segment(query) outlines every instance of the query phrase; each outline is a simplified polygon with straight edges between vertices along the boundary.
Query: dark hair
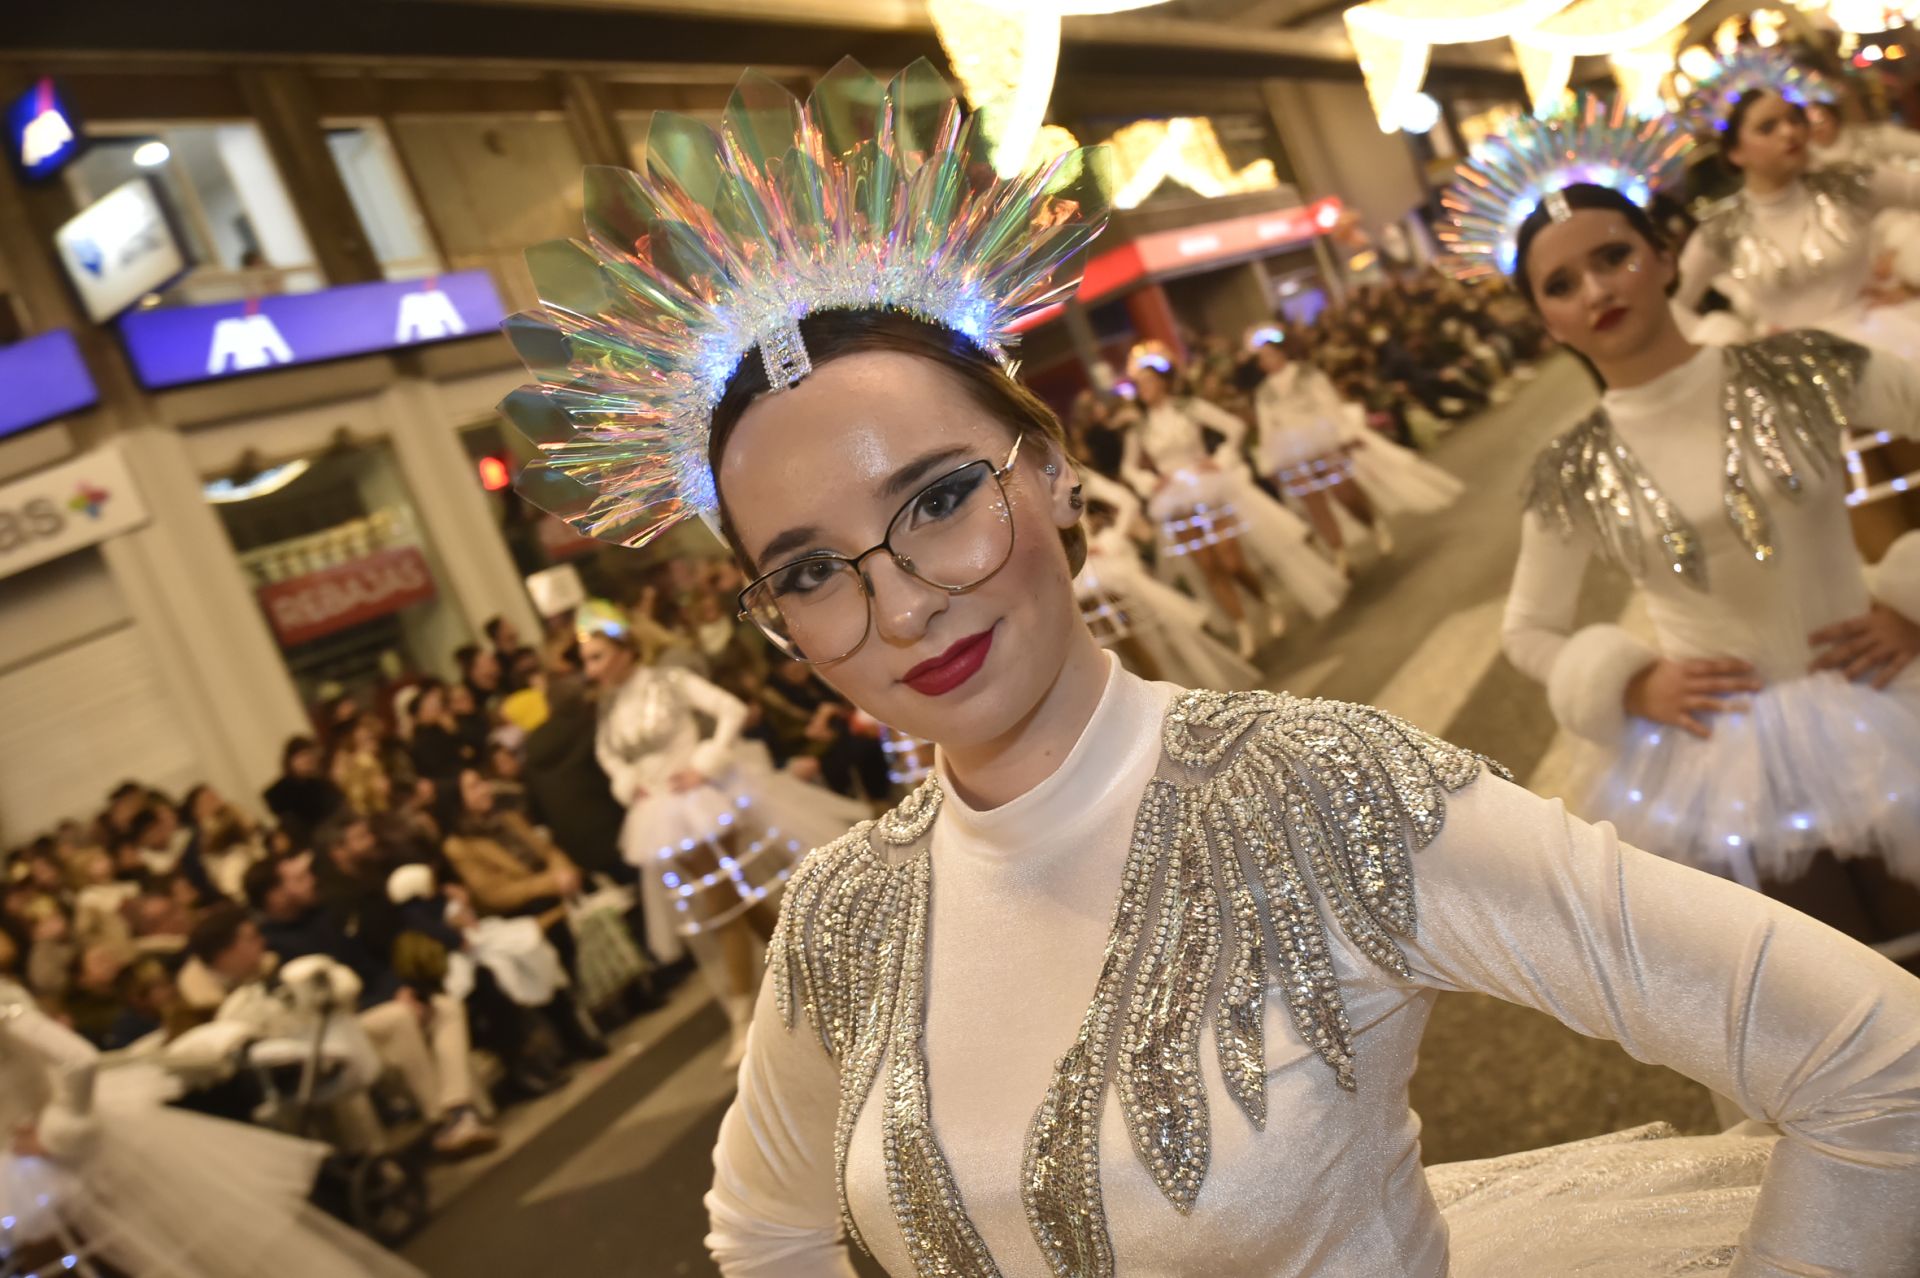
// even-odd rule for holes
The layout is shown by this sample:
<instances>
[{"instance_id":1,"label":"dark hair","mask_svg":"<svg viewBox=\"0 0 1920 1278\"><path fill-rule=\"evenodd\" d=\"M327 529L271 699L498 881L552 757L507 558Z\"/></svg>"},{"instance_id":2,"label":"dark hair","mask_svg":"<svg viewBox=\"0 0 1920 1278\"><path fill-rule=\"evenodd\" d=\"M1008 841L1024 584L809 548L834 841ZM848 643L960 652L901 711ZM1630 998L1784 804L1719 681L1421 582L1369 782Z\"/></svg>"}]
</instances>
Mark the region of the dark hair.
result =
<instances>
[{"instance_id":1,"label":"dark hair","mask_svg":"<svg viewBox=\"0 0 1920 1278\"><path fill-rule=\"evenodd\" d=\"M267 911L269 897L279 885L282 860L277 858L268 858L255 863L247 868L242 879L243 894L254 909L263 913Z\"/></svg>"},{"instance_id":2,"label":"dark hair","mask_svg":"<svg viewBox=\"0 0 1920 1278\"><path fill-rule=\"evenodd\" d=\"M143 792L144 788L140 783L132 780L127 780L118 784L109 794L109 802L115 802L133 793Z\"/></svg>"},{"instance_id":3,"label":"dark hair","mask_svg":"<svg viewBox=\"0 0 1920 1278\"><path fill-rule=\"evenodd\" d=\"M499 632L507 623L507 619L502 615L495 615L484 623L483 632L490 643L495 647L499 648Z\"/></svg>"},{"instance_id":4,"label":"dark hair","mask_svg":"<svg viewBox=\"0 0 1920 1278\"><path fill-rule=\"evenodd\" d=\"M1632 229L1658 251L1666 251L1666 236L1645 209L1615 189L1595 184L1577 183L1563 188L1560 192L1570 210L1589 210L1618 213L1625 218ZM1514 285L1529 303L1537 304L1527 266L1528 257L1535 238L1553 220L1544 200L1521 223L1517 233L1515 263L1512 278Z\"/></svg>"},{"instance_id":5,"label":"dark hair","mask_svg":"<svg viewBox=\"0 0 1920 1278\"><path fill-rule=\"evenodd\" d=\"M812 365L817 369L833 359L862 352L885 351L927 358L947 372L974 404L1018 434L1037 434L1066 456L1066 434L1056 414L1029 389L1009 376L992 357L959 333L896 310L818 310L802 319L798 326ZM769 389L765 366L756 349L747 353L711 416L709 463L716 475L730 434L750 405ZM1085 565L1086 533L1077 524L1060 533L1073 575ZM720 506L721 530L736 559L751 572L752 561L739 540L723 501Z\"/></svg>"},{"instance_id":6,"label":"dark hair","mask_svg":"<svg viewBox=\"0 0 1920 1278\"><path fill-rule=\"evenodd\" d=\"M333 852L344 840L348 832L355 826L369 821L366 816L353 812L348 812L329 819L315 831L310 841L312 851L319 855L330 859Z\"/></svg>"},{"instance_id":7,"label":"dark hair","mask_svg":"<svg viewBox=\"0 0 1920 1278\"><path fill-rule=\"evenodd\" d=\"M472 667L479 657L482 650L477 644L465 644L456 649L454 653L454 659L463 679L470 678L472 671Z\"/></svg>"},{"instance_id":8,"label":"dark hair","mask_svg":"<svg viewBox=\"0 0 1920 1278\"><path fill-rule=\"evenodd\" d=\"M161 820L159 809L155 807L146 807L135 813L128 823L126 833L131 840L137 842L156 824Z\"/></svg>"},{"instance_id":9,"label":"dark hair","mask_svg":"<svg viewBox=\"0 0 1920 1278\"><path fill-rule=\"evenodd\" d=\"M1806 108L1769 89L1754 88L1736 96L1721 129L1722 144L1721 155L1726 164L1737 171L1742 167L1730 156L1731 150L1739 144L1741 132L1752 109L1769 98L1779 98L1804 124L1807 118Z\"/></svg>"},{"instance_id":10,"label":"dark hair","mask_svg":"<svg viewBox=\"0 0 1920 1278\"><path fill-rule=\"evenodd\" d=\"M293 759L295 755L317 747L317 743L312 737L300 735L289 738L283 748L282 765L283 771L290 771Z\"/></svg>"},{"instance_id":11,"label":"dark hair","mask_svg":"<svg viewBox=\"0 0 1920 1278\"><path fill-rule=\"evenodd\" d=\"M187 939L187 952L204 963L212 964L233 946L243 928L251 919L248 911L236 903L226 902L211 908L193 927ZM253 877L249 870L249 881Z\"/></svg>"}]
</instances>

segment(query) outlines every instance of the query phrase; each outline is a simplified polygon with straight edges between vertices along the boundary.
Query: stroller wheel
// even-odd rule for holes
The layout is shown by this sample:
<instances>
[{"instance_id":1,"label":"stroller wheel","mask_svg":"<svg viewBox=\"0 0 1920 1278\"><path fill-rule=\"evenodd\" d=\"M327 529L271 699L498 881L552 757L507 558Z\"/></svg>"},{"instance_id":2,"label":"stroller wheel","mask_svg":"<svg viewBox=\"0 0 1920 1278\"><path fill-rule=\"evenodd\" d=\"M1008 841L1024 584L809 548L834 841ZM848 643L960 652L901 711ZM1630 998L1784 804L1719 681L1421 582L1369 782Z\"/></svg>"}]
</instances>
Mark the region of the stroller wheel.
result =
<instances>
[{"instance_id":1,"label":"stroller wheel","mask_svg":"<svg viewBox=\"0 0 1920 1278\"><path fill-rule=\"evenodd\" d=\"M385 1153L359 1159L349 1174L347 1204L350 1223L386 1247L396 1247L412 1236L425 1222L428 1214L428 1196L424 1178L418 1166Z\"/></svg>"}]
</instances>

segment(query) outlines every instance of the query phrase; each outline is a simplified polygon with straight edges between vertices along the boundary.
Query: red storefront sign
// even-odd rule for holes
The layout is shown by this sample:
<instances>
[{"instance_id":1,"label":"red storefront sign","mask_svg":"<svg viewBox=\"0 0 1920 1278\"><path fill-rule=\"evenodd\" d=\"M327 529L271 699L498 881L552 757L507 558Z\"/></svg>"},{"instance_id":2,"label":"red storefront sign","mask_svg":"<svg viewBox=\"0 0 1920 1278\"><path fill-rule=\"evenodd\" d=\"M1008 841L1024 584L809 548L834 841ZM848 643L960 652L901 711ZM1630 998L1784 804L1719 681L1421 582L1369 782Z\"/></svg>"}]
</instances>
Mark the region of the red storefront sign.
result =
<instances>
[{"instance_id":1,"label":"red storefront sign","mask_svg":"<svg viewBox=\"0 0 1920 1278\"><path fill-rule=\"evenodd\" d=\"M424 554L414 546L397 547L262 587L257 595L281 644L292 646L398 611L406 606L432 599L437 591Z\"/></svg>"}]
</instances>

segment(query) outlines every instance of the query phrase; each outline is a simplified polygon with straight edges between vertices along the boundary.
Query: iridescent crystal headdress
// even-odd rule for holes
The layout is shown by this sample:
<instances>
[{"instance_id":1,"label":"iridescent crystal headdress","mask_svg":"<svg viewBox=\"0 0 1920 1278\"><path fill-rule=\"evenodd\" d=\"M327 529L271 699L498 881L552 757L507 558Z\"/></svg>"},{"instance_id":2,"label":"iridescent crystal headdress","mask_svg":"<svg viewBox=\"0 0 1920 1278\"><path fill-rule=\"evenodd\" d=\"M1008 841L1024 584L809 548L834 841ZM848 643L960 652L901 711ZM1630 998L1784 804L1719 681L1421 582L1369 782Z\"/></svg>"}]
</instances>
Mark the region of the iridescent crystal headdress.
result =
<instances>
[{"instance_id":1,"label":"iridescent crystal headdress","mask_svg":"<svg viewBox=\"0 0 1920 1278\"><path fill-rule=\"evenodd\" d=\"M1451 219L1437 231L1444 248L1455 257L1455 273L1468 279L1493 273L1513 273L1519 227L1543 200L1572 184L1587 183L1614 188L1637 204L1646 205L1656 190L1681 180L1693 139L1672 117L1639 118L1620 100L1610 105L1598 97L1582 94L1571 111L1545 119L1529 116L1514 121L1505 132L1482 143L1456 171L1455 181L1442 197Z\"/></svg>"},{"instance_id":2,"label":"iridescent crystal headdress","mask_svg":"<svg viewBox=\"0 0 1920 1278\"><path fill-rule=\"evenodd\" d=\"M1703 137L1724 131L1729 113L1739 97L1756 90L1769 91L1802 108L1816 102L1832 102L1838 100L1837 86L1828 77L1797 62L1784 48L1742 44L1716 61L1711 69L1693 81L1681 100L1688 123Z\"/></svg>"},{"instance_id":3,"label":"iridescent crystal headdress","mask_svg":"<svg viewBox=\"0 0 1920 1278\"><path fill-rule=\"evenodd\" d=\"M594 166L585 175L586 240L539 244L526 255L543 305L507 321L506 331L537 382L510 394L501 409L540 451L519 477L519 491L584 534L629 546L642 545L691 514L715 521L717 498L707 456L711 415L743 359L757 348L774 391L793 386L812 370L798 322L815 311L890 308L958 332L1012 372L1017 322L1072 292L1079 275L1063 266L1103 228L1114 185L1105 148L1074 149L1011 181L995 176L988 139L941 75L922 59L885 84L848 59L824 77L804 104L770 77L750 71L736 86L718 129L667 111L652 117L645 174Z\"/></svg>"}]
</instances>

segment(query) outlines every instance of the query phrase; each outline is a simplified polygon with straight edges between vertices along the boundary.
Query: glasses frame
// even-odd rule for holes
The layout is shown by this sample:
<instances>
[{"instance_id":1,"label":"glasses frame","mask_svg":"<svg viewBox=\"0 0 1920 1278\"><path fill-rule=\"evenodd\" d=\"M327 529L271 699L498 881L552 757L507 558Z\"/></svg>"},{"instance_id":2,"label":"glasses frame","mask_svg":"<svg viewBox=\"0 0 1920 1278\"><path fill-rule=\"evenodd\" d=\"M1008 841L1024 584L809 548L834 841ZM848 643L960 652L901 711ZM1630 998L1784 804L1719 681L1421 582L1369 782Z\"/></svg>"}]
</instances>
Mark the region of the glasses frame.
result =
<instances>
[{"instance_id":1,"label":"glasses frame","mask_svg":"<svg viewBox=\"0 0 1920 1278\"><path fill-rule=\"evenodd\" d=\"M858 652L872 635L872 591L863 566L866 560L883 551L901 571L926 585L955 595L974 588L997 573L1011 557L1018 529L1011 519L1011 499L1007 495L1005 481L1014 469L1026 434L1018 435L1003 465L989 470L1008 512L1009 537L1006 554L998 564L970 584L951 586L927 579L917 572L911 559L895 550L891 544L894 531L901 519L926 493L972 467L992 464L990 458L980 457L955 467L928 481L902 503L887 522L887 536L879 543L851 557L828 554L811 554L779 565L755 577L736 595L737 619L751 623L788 658L810 665L825 665L844 660ZM835 657L815 660L801 655L787 640L776 634L753 615L746 598L770 578L801 563L842 563L851 568L866 606L866 621L861 638L846 652Z\"/></svg>"}]
</instances>

